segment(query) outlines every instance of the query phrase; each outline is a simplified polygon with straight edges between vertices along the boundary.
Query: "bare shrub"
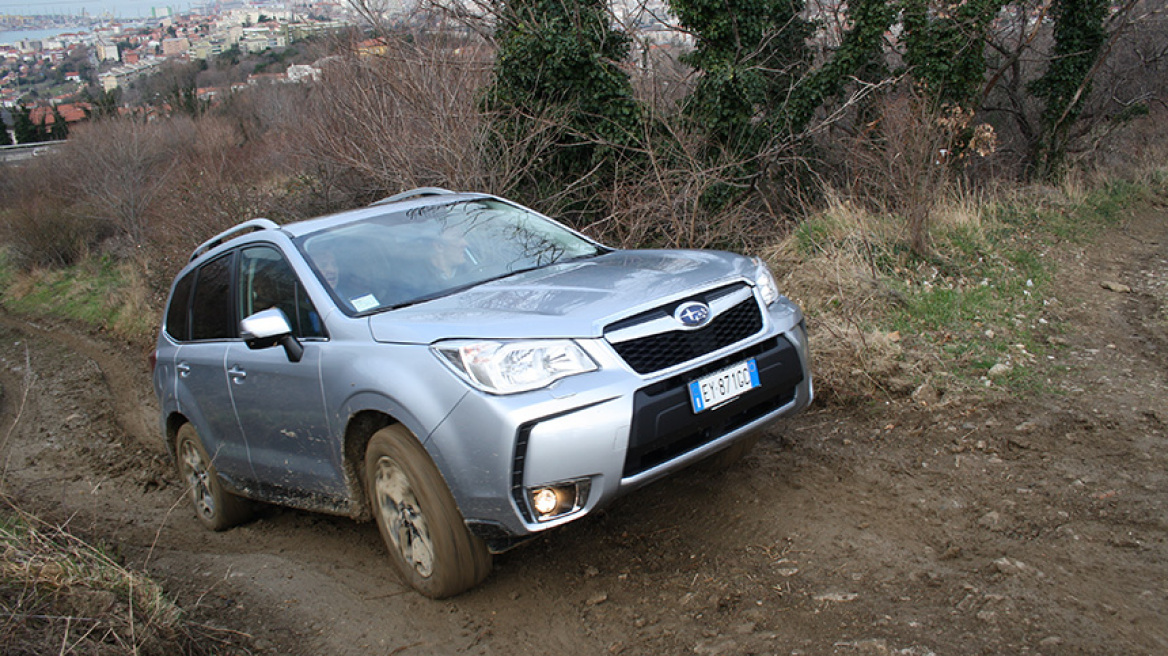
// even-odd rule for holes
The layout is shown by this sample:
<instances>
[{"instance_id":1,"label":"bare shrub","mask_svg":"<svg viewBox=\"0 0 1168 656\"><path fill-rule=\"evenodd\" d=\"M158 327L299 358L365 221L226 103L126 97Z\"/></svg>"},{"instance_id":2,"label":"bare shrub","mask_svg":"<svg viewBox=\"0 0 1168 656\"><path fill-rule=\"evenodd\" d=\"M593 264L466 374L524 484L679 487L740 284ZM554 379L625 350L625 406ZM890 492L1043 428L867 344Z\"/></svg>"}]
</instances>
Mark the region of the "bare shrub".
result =
<instances>
[{"instance_id":1,"label":"bare shrub","mask_svg":"<svg viewBox=\"0 0 1168 656\"><path fill-rule=\"evenodd\" d=\"M259 174L253 166L253 158L248 156L239 131L233 123L224 119L205 116L194 122L181 121L183 127L191 131L185 139L186 145L170 174L170 182L161 202L167 208L154 219L152 246L162 257L162 268L172 274L186 259L193 247L213 235L244 220L262 214L265 207L262 202L257 202L253 181Z\"/></svg>"},{"instance_id":2,"label":"bare shrub","mask_svg":"<svg viewBox=\"0 0 1168 656\"><path fill-rule=\"evenodd\" d=\"M763 206L748 201L720 206L703 202L711 191L742 183L734 178L741 170L741 162L728 154L720 160L712 160L701 151L708 146L701 137L683 129L675 116L655 116L648 123L640 144L644 164L623 172L611 189L604 190L602 201L609 210L609 215L588 225L588 231L601 239L627 247L694 248L710 247L752 249L778 236L780 227L774 214Z\"/></svg>"},{"instance_id":3,"label":"bare shrub","mask_svg":"<svg viewBox=\"0 0 1168 656\"><path fill-rule=\"evenodd\" d=\"M500 159L488 159L484 139L484 117L477 107L478 94L490 75L490 54L481 42L419 39L412 43L386 38L384 55L351 53L328 61L305 106L302 127L304 151L316 169L329 178L334 189L347 194L353 203L367 201L390 192L421 186L438 186L465 189L505 190L509 185L510 169L524 164L507 161L504 153L494 153Z\"/></svg>"},{"instance_id":4,"label":"bare shrub","mask_svg":"<svg viewBox=\"0 0 1168 656\"><path fill-rule=\"evenodd\" d=\"M965 160L988 156L996 150L995 135L991 127L984 124L974 125L973 114L959 107L946 106L938 110L932 109L926 100L911 92L902 92L887 97L878 105L878 118L863 131L842 142L843 153L840 157L843 190L849 196L873 211L898 215L904 222L904 238L917 254L927 254L929 247L929 232L938 203L944 199L953 197L956 178Z\"/></svg>"},{"instance_id":5,"label":"bare shrub","mask_svg":"<svg viewBox=\"0 0 1168 656\"><path fill-rule=\"evenodd\" d=\"M189 146L192 132L189 119L147 122L136 118L112 118L81 127L75 131L61 155L61 163L68 177L68 190L76 201L72 210L79 216L94 222L107 223L131 246L140 246L146 241L152 218L158 210L157 201L166 188L177 162L176 155Z\"/></svg>"},{"instance_id":6,"label":"bare shrub","mask_svg":"<svg viewBox=\"0 0 1168 656\"><path fill-rule=\"evenodd\" d=\"M1168 105L1151 105L1147 115L1134 118L1124 126L1123 130L1111 132L1099 140L1091 161L1092 167L1105 176L1112 175L1161 184L1168 162Z\"/></svg>"},{"instance_id":7,"label":"bare shrub","mask_svg":"<svg viewBox=\"0 0 1168 656\"><path fill-rule=\"evenodd\" d=\"M14 264L25 269L41 266L67 266L76 262L88 251L91 242L95 241L95 234L88 222L72 214L66 204L55 198L40 196L27 198L18 207L10 207L0 215L4 242L9 245Z\"/></svg>"},{"instance_id":8,"label":"bare shrub","mask_svg":"<svg viewBox=\"0 0 1168 656\"><path fill-rule=\"evenodd\" d=\"M310 87L304 84L261 84L227 96L225 102L211 113L216 117L234 122L239 131L238 137L244 142L268 140L273 134L291 134L298 130ZM298 148L295 142L279 143L282 152L293 154Z\"/></svg>"},{"instance_id":9,"label":"bare shrub","mask_svg":"<svg viewBox=\"0 0 1168 656\"><path fill-rule=\"evenodd\" d=\"M62 191L68 181L62 173L60 152L37 158L22 166L7 168L6 173L9 179L3 197L3 209L0 213L0 226L3 242L8 245L8 252L14 264L24 270L42 266L67 266L79 260L108 233L108 226L96 224L74 213L68 198Z\"/></svg>"}]
</instances>

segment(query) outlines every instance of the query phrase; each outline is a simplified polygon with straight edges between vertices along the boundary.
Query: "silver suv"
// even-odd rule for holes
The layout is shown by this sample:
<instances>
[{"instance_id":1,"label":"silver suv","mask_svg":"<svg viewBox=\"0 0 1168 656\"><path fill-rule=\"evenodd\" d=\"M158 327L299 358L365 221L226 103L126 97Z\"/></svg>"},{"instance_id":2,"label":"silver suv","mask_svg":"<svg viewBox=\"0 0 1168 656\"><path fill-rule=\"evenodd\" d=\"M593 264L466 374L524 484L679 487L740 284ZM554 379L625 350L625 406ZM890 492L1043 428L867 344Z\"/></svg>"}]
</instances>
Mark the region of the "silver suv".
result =
<instances>
[{"instance_id":1,"label":"silver suv","mask_svg":"<svg viewBox=\"0 0 1168 656\"><path fill-rule=\"evenodd\" d=\"M771 273L759 259L711 251L635 251L610 249L529 209L490 195L420 188L353 211L281 226L262 218L248 221L199 246L173 284L155 355L153 380L166 439L202 524L219 531L246 520L255 500L376 521L398 572L418 592L436 598L454 595L480 582L490 571L491 556L550 528L578 519L631 490L714 454L727 461L749 450L763 425L809 405L813 394L802 313L778 291Z\"/></svg>"}]
</instances>

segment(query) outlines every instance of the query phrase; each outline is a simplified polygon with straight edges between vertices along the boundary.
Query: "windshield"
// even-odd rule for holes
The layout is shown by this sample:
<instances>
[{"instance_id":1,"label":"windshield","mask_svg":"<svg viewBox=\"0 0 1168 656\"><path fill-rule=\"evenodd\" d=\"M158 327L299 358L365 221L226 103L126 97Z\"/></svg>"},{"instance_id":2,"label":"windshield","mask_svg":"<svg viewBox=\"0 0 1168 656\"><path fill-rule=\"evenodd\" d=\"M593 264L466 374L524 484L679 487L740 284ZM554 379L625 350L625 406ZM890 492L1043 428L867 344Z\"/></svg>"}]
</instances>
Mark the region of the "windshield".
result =
<instances>
[{"instance_id":1,"label":"windshield","mask_svg":"<svg viewBox=\"0 0 1168 656\"><path fill-rule=\"evenodd\" d=\"M597 255L601 248L558 224L522 208L495 200L477 200L395 212L313 233L296 241L323 284L349 314L365 314L436 298L482 282L568 260Z\"/></svg>"}]
</instances>

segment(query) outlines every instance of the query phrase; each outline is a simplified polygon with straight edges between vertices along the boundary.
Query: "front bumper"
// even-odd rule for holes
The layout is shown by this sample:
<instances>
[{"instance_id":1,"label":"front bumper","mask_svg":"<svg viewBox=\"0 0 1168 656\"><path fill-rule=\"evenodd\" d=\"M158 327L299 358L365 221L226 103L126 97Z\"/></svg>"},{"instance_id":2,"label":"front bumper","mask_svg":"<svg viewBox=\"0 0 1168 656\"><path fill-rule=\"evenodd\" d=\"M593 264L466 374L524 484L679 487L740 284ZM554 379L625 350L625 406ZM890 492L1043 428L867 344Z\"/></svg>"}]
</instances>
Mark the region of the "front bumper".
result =
<instances>
[{"instance_id":1,"label":"front bumper","mask_svg":"<svg viewBox=\"0 0 1168 656\"><path fill-rule=\"evenodd\" d=\"M583 344L602 366L599 371L564 379L548 389L509 397L470 393L431 434L427 445L447 480L469 527L499 551L520 538L578 519L621 495L711 455L778 418L808 406L813 396L805 331L801 322L770 331L660 377L643 377L628 370L602 340ZM748 358L756 359L761 386L721 406L695 415L689 403L688 382ZM586 479L589 493L575 512L539 522L526 494L533 487Z\"/></svg>"}]
</instances>

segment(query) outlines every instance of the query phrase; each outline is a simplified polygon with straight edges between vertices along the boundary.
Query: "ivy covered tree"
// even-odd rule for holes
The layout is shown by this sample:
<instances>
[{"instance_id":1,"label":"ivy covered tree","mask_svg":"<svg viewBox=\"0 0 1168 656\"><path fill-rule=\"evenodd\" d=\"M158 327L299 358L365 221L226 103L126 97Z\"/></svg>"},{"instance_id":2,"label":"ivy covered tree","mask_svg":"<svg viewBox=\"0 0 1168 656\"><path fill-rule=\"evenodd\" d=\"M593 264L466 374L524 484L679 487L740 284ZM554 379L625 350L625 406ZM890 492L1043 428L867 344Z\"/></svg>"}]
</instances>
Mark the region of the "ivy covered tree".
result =
<instances>
[{"instance_id":1,"label":"ivy covered tree","mask_svg":"<svg viewBox=\"0 0 1168 656\"><path fill-rule=\"evenodd\" d=\"M1054 0L1050 11L1054 22L1054 46L1046 73L1030 85L1030 92L1045 102L1041 122L1042 130L1033 159L1033 171L1036 177L1049 178L1058 174L1063 167L1069 140L1071 128L1080 115L1091 84L1090 76L1098 60L1107 37L1105 22L1108 16L1110 4L1105 0Z\"/></svg>"},{"instance_id":2,"label":"ivy covered tree","mask_svg":"<svg viewBox=\"0 0 1168 656\"><path fill-rule=\"evenodd\" d=\"M947 3L940 9L932 0L903 0L902 20L904 29L905 63L909 66L912 77L922 85L927 95L938 107L944 105L973 109L985 80L986 62L984 55L987 31L1006 2L1002 0L971 0L955 5Z\"/></svg>"},{"instance_id":3,"label":"ivy covered tree","mask_svg":"<svg viewBox=\"0 0 1168 656\"><path fill-rule=\"evenodd\" d=\"M683 56L682 61L700 72L695 88L684 105L685 114L719 145L740 156L751 157L769 140L774 130L783 127L782 110L791 89L808 68L808 53L805 43L812 26L801 17L804 0L672 0L671 7L682 25L696 37L695 49Z\"/></svg>"},{"instance_id":4,"label":"ivy covered tree","mask_svg":"<svg viewBox=\"0 0 1168 656\"><path fill-rule=\"evenodd\" d=\"M816 111L831 99L841 93L850 80L862 71L876 67L883 57L884 34L888 31L898 15L899 7L885 0L857 0L850 4L849 19L851 26L844 34L840 45L822 65L801 80L799 84L793 89L784 109L785 129L792 134L799 134L812 119Z\"/></svg>"},{"instance_id":5,"label":"ivy covered tree","mask_svg":"<svg viewBox=\"0 0 1168 656\"><path fill-rule=\"evenodd\" d=\"M628 57L630 37L610 27L606 0L500 0L497 5L496 56L493 81L487 90L483 105L499 118L496 133L504 148L528 151L534 164L527 177L532 183L563 188L584 181L583 187L602 185L611 180L620 161L631 156L631 146L638 141L641 117L628 74L619 67ZM543 135L532 141L533 134Z\"/></svg>"}]
</instances>

